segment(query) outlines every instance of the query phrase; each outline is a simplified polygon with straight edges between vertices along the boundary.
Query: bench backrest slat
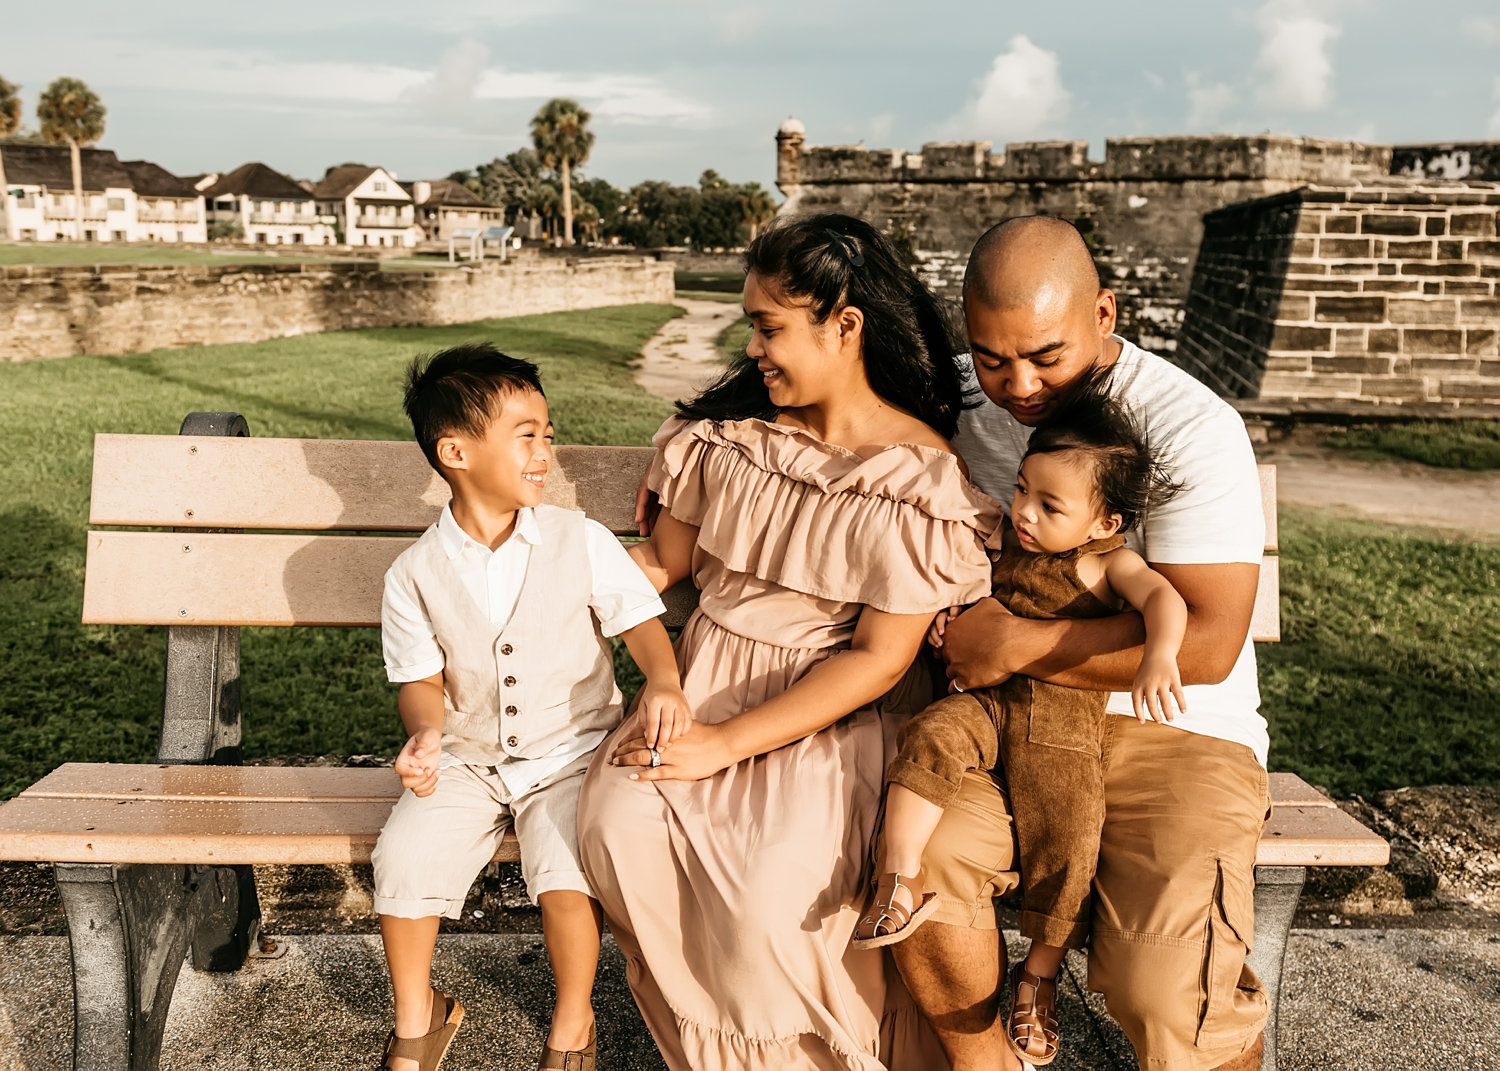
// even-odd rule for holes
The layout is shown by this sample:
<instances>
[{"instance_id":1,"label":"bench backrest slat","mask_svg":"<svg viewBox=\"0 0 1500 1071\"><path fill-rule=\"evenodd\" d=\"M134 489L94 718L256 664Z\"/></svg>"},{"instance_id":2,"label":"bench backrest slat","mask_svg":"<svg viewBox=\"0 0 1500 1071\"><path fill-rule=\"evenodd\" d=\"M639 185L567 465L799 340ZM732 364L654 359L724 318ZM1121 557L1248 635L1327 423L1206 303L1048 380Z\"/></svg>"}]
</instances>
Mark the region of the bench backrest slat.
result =
<instances>
[{"instance_id":1,"label":"bench backrest slat","mask_svg":"<svg viewBox=\"0 0 1500 1071\"><path fill-rule=\"evenodd\" d=\"M412 442L312 440L123 435L97 435L90 521L95 524L280 530L284 534L90 531L83 614L85 624L378 626L383 573L412 539L404 535L321 535L329 531L408 533L422 530L435 519L449 493ZM582 509L618 535L634 535L634 491L653 454L649 447L560 447L545 499L555 505ZM1279 578L1277 558L1268 555L1263 561L1251 632L1255 640L1279 640ZM1276 548L1275 469L1260 468L1268 551ZM697 601L689 585L668 593L667 627L681 627Z\"/></svg>"}]
</instances>

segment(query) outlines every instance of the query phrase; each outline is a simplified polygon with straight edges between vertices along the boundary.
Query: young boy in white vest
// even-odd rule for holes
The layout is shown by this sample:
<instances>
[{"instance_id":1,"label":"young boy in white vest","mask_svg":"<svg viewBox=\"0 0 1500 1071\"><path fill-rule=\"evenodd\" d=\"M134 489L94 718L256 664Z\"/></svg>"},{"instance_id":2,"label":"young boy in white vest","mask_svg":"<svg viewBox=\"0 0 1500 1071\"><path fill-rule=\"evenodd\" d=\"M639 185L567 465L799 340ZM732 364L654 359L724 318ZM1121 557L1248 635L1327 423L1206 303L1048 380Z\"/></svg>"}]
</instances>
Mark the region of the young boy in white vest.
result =
<instances>
[{"instance_id":1,"label":"young boy in white vest","mask_svg":"<svg viewBox=\"0 0 1500 1071\"><path fill-rule=\"evenodd\" d=\"M458 1001L430 986L430 968L441 917L459 918L467 892L508 827L515 826L529 896L541 909L543 934L558 989L550 1030L538 1067L593 1069L596 1045L591 997L601 940L601 915L578 861L577 820L579 788L592 752L623 715L607 636L619 635L646 677L636 708L653 746L666 747L691 721L656 591L608 530L577 512L540 504L553 456L548 408L534 364L503 355L488 344L471 344L412 362L404 402L418 443L453 495L437 522L394 562L385 578L381 638L388 678L400 685L398 708L410 737L394 764L404 789L373 850L375 899L394 992L395 1020L380 1065L398 1071L436 1071L465 1012Z\"/></svg>"}]
</instances>

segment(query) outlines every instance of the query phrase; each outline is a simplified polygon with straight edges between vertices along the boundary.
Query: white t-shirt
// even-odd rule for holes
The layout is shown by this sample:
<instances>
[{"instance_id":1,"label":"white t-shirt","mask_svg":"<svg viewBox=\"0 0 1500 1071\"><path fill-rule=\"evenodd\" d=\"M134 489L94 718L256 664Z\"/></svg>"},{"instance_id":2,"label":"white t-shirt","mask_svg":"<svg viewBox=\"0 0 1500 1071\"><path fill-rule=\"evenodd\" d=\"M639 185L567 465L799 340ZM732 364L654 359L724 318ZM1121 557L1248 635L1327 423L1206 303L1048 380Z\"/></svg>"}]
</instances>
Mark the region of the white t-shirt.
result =
<instances>
[{"instance_id":1,"label":"white t-shirt","mask_svg":"<svg viewBox=\"0 0 1500 1071\"><path fill-rule=\"evenodd\" d=\"M1256 460L1240 415L1202 383L1164 359L1116 337L1123 348L1110 379L1110 393L1143 428L1160 461L1184 489L1171 502L1149 515L1142 526L1127 534L1127 545L1153 564L1261 563L1266 530ZM1170 723L1184 730L1244 744L1266 766L1269 740L1260 704L1253 643L1248 635L1229 677L1219 684L1185 686L1187 709ZM1031 430L985 398L981 407L963 412L954 445L967 462L974 483L1009 507L1011 493ZM1109 712L1134 717L1129 692L1110 694ZM966 385L977 389L977 381L969 365Z\"/></svg>"},{"instance_id":2,"label":"white t-shirt","mask_svg":"<svg viewBox=\"0 0 1500 1071\"><path fill-rule=\"evenodd\" d=\"M441 544L460 577L464 589L495 626L508 623L519 598L533 548L542 545L542 533L531 508L518 509L513 534L494 551L470 538L452 517L451 504L445 506L436 525ZM614 636L666 612L657 592L621 544L601 523L584 519L585 547L592 575L591 606L606 637ZM388 679L395 684L415 681L432 676L444 669L444 657L409 571L393 569L386 573L382 611L382 647ZM502 782L514 798L598 745L607 733L601 731L580 737L539 758L510 760L496 769ZM458 761L444 752L440 766L455 765Z\"/></svg>"}]
</instances>

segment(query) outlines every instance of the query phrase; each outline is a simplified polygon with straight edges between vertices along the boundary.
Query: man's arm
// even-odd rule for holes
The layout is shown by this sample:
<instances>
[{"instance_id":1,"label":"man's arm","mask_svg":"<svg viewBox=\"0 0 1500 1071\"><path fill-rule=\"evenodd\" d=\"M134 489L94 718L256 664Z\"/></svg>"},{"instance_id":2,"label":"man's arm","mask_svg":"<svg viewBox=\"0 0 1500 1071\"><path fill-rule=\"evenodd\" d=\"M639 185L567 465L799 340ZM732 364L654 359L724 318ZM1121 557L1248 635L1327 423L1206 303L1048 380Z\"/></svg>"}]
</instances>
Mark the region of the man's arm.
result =
<instances>
[{"instance_id":1,"label":"man's arm","mask_svg":"<svg viewBox=\"0 0 1500 1071\"><path fill-rule=\"evenodd\" d=\"M960 688L969 689L995 683L1014 673L1070 687L1116 691L1128 691L1141 661L1145 630L1140 615L1132 612L1099 619L1042 621L1013 617L995 599L985 599L948 625L942 649L950 677ZM1152 566L1173 585L1188 606L1188 627L1177 661L1184 684L1217 684L1231 672L1249 631L1259 576L1259 564L1228 563L1220 564L1157 564Z\"/></svg>"}]
</instances>

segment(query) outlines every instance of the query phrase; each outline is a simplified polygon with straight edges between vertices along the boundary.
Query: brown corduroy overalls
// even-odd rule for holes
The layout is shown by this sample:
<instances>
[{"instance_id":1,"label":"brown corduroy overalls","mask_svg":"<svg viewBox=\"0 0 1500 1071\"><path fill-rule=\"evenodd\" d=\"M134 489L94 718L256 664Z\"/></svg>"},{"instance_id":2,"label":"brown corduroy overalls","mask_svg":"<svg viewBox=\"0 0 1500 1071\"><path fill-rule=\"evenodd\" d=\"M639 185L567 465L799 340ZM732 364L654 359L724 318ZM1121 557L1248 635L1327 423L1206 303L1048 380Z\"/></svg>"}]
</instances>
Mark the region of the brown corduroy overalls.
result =
<instances>
[{"instance_id":1,"label":"brown corduroy overalls","mask_svg":"<svg viewBox=\"0 0 1500 1071\"><path fill-rule=\"evenodd\" d=\"M944 808L953 804L966 769L982 769L1002 775L1008 790L1019 848L1023 911L1019 931L1028 938L1063 947L1082 947L1087 936L1090 896L1104 814L1101 747L1108 693L1060 686L1015 675L997 686L945 696L914 717L899 733L899 756L891 763L885 778ZM1025 551L1008 523L992 568L993 596L1017 616L1035 619L1095 618L1120 612L1090 593L1078 580L1077 561L1084 555L1108 553L1124 545L1120 534L1057 555Z\"/></svg>"}]
</instances>

